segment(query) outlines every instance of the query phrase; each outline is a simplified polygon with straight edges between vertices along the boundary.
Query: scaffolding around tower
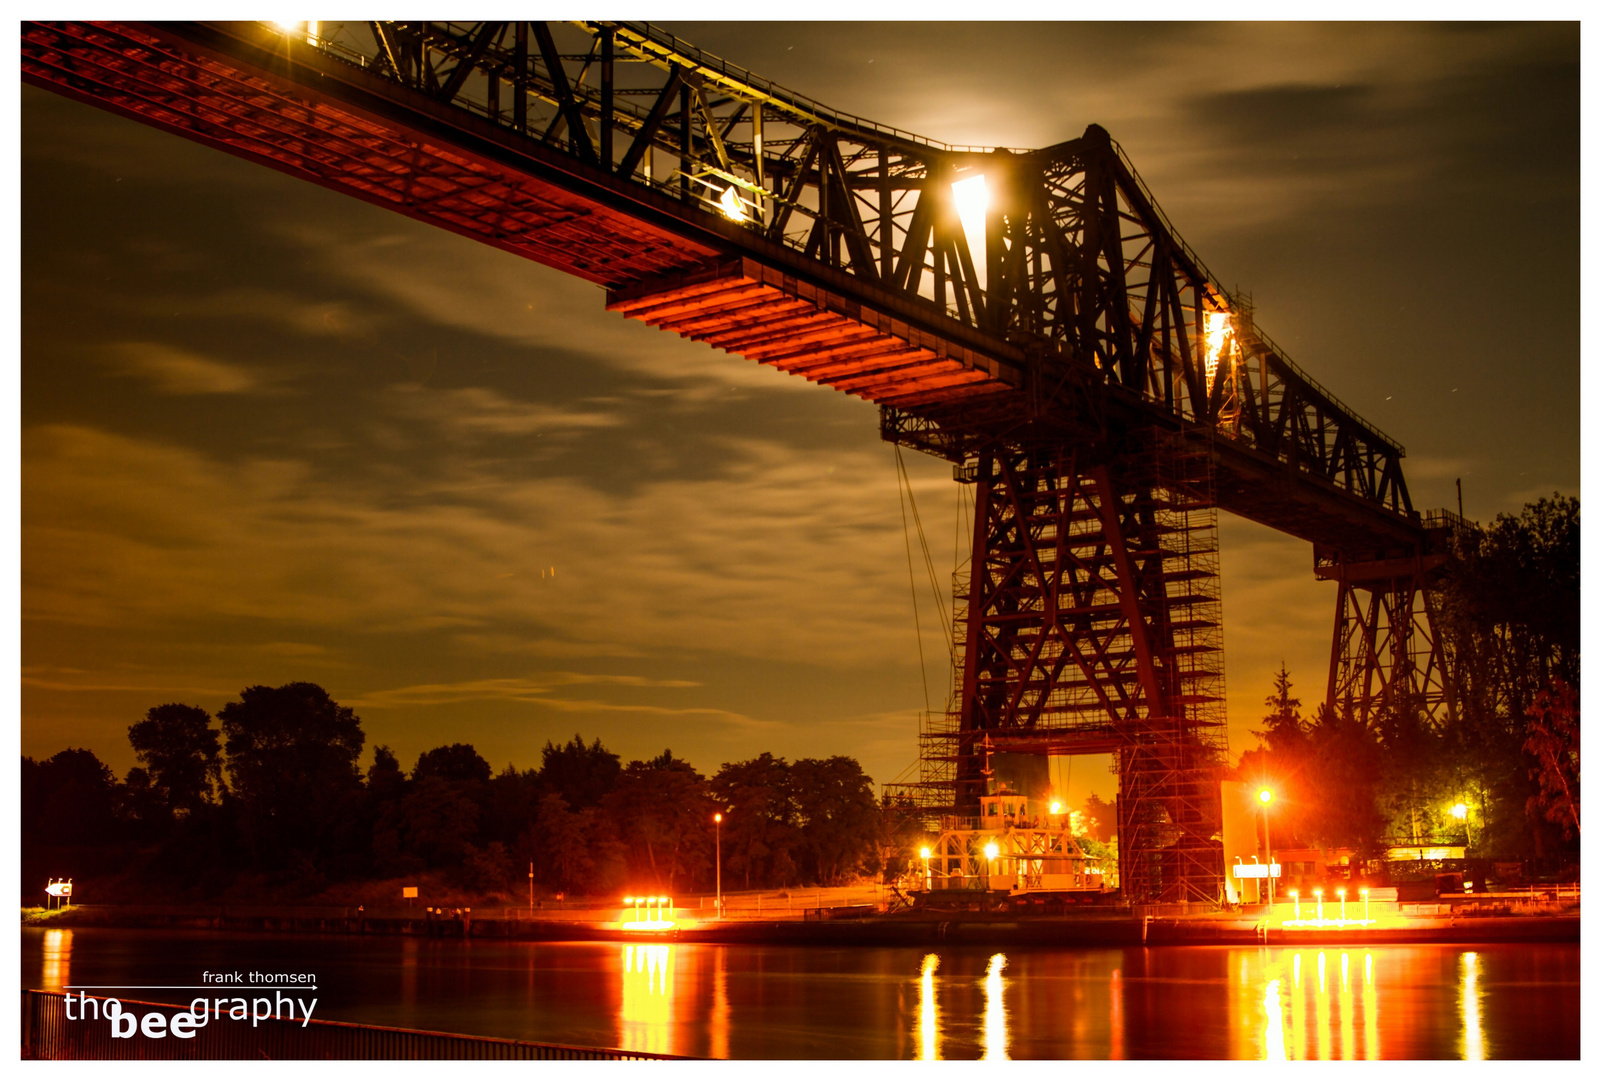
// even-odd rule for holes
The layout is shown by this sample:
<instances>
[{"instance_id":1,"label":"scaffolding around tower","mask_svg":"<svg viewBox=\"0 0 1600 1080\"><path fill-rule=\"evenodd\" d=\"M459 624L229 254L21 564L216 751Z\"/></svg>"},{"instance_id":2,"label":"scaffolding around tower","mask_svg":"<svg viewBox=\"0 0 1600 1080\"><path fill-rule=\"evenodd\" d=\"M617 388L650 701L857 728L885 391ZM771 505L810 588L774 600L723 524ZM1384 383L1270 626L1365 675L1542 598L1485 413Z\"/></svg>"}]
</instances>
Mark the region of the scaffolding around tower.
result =
<instances>
[{"instance_id":1,"label":"scaffolding around tower","mask_svg":"<svg viewBox=\"0 0 1600 1080\"><path fill-rule=\"evenodd\" d=\"M953 708L923 720L920 780L891 789L889 797L927 817L975 815L990 790L986 755L997 752L1055 756L1110 753L1117 761L1119 868L1124 897L1139 901L1218 901L1223 888L1218 785L1226 754L1216 513L1207 445L1173 433L1144 431L1126 442L1128 452L1094 455L1075 445L1049 442L985 446L957 468L957 478L975 484L972 560L956 584L956 675Z\"/></svg>"}]
</instances>

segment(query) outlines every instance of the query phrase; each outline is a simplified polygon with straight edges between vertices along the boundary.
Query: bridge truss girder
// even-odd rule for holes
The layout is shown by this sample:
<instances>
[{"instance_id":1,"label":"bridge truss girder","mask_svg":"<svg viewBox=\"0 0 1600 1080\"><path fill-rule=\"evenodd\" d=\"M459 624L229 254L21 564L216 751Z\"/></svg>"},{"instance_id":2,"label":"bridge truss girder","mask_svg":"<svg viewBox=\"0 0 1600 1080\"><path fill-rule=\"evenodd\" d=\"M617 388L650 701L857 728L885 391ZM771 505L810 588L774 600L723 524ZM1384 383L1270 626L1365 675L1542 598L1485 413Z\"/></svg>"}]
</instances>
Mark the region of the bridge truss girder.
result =
<instances>
[{"instance_id":1,"label":"bridge truss girder","mask_svg":"<svg viewBox=\"0 0 1600 1080\"><path fill-rule=\"evenodd\" d=\"M1256 326L1176 233L1117 144L1099 127L1050 148L1021 151L946 145L831 109L699 50L650 25L602 22L322 22L315 37L258 23L23 23L23 78L621 290L748 256L983 355L1025 407L1060 412L1062 388L1089 385L1094 396L1153 421L1206 433L1250 469L1216 477L1219 505L1298 536L1378 558L1414 545L1418 533L1400 465L1403 450L1301 370ZM983 238L967 236L951 183L981 173L991 189Z\"/></svg>"}]
</instances>

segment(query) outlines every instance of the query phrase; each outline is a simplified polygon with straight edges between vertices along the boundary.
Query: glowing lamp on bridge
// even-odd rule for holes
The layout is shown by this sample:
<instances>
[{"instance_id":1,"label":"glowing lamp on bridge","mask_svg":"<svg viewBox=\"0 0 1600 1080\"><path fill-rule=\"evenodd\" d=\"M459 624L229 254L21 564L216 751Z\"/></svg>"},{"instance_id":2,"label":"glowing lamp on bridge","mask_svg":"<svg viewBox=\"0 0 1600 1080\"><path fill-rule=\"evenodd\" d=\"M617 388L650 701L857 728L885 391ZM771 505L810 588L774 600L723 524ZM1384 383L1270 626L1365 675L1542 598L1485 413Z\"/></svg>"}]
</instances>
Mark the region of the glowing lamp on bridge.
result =
<instances>
[{"instance_id":1,"label":"glowing lamp on bridge","mask_svg":"<svg viewBox=\"0 0 1600 1080\"><path fill-rule=\"evenodd\" d=\"M734 186L730 185L723 190L718 202L722 213L730 220L741 223L747 220L749 216Z\"/></svg>"},{"instance_id":2,"label":"glowing lamp on bridge","mask_svg":"<svg viewBox=\"0 0 1600 1080\"><path fill-rule=\"evenodd\" d=\"M306 42L313 45L319 36L320 22L316 21L275 21L270 24L288 37L304 32Z\"/></svg>"},{"instance_id":3,"label":"glowing lamp on bridge","mask_svg":"<svg viewBox=\"0 0 1600 1080\"><path fill-rule=\"evenodd\" d=\"M1061 801L1052 801L1050 804L1050 814L1055 815L1061 814L1063 807Z\"/></svg>"},{"instance_id":4,"label":"glowing lamp on bridge","mask_svg":"<svg viewBox=\"0 0 1600 1080\"><path fill-rule=\"evenodd\" d=\"M980 288L986 287L986 215L990 200L986 180L981 173L953 183L951 189L957 213L965 235Z\"/></svg>"},{"instance_id":5,"label":"glowing lamp on bridge","mask_svg":"<svg viewBox=\"0 0 1600 1080\"><path fill-rule=\"evenodd\" d=\"M1214 381L1231 330L1230 318L1226 311L1206 312L1205 325L1205 372L1208 391Z\"/></svg>"}]
</instances>

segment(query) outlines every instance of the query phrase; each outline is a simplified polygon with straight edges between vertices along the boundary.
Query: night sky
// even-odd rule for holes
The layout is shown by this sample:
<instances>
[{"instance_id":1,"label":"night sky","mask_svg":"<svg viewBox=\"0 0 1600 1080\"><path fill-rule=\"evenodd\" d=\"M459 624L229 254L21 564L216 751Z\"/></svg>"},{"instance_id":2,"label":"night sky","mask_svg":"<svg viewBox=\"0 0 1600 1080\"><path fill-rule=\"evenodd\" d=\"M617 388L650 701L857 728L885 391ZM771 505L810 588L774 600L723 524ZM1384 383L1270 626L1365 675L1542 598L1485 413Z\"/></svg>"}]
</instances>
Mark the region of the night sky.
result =
<instances>
[{"instance_id":1,"label":"night sky","mask_svg":"<svg viewBox=\"0 0 1600 1080\"><path fill-rule=\"evenodd\" d=\"M894 460L870 404L606 313L597 286L35 88L22 88L21 752L39 757L86 745L121 773L134 763L125 730L152 705L178 700L214 711L248 685L313 680L360 714L371 745L391 744L406 767L436 744L469 741L494 765L536 766L545 740L597 735L627 759L670 749L705 771L765 751L790 757L852 754L881 782L912 765L923 693ZM1578 29L1576 25L888 25L680 23L678 36L831 106L951 143L1036 147L1064 141L1099 122L1120 142L1176 226L1226 286L1252 294L1259 324L1321 383L1408 448L1405 471L1417 508L1453 507L1460 476L1467 516L1485 520L1552 491L1579 495ZM1312 578L1310 546L1223 515L1223 594L1232 751L1250 749L1273 671L1285 661L1309 711L1325 690L1335 591ZM954 563L956 488L943 461L906 456L940 574ZM920 610L934 708L942 706L948 671L925 581ZM1116 789L1103 770L1079 768L1071 795Z\"/></svg>"}]
</instances>

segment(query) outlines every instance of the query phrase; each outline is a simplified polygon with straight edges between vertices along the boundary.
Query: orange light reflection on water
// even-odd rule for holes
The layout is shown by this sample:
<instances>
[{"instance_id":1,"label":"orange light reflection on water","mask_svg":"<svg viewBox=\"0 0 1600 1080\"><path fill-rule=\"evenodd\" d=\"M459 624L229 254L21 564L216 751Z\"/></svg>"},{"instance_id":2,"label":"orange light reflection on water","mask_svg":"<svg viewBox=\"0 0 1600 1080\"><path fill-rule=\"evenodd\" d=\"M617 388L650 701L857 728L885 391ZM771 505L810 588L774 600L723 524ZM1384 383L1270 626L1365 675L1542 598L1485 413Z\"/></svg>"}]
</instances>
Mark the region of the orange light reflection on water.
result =
<instances>
[{"instance_id":1,"label":"orange light reflection on water","mask_svg":"<svg viewBox=\"0 0 1600 1080\"><path fill-rule=\"evenodd\" d=\"M1459 964L1461 973L1460 994L1460 1010L1463 1022L1463 1035L1461 1045L1461 1055L1464 1060L1481 1061L1487 1059L1487 1046L1482 1029L1482 992L1478 984L1479 969L1477 952L1462 953Z\"/></svg>"},{"instance_id":2,"label":"orange light reflection on water","mask_svg":"<svg viewBox=\"0 0 1600 1080\"><path fill-rule=\"evenodd\" d=\"M728 996L726 961L728 950L720 948L715 951L713 1002L710 1023L711 1057L724 1060L729 1058L730 1007Z\"/></svg>"},{"instance_id":3,"label":"orange light reflection on water","mask_svg":"<svg viewBox=\"0 0 1600 1080\"><path fill-rule=\"evenodd\" d=\"M1124 1057L1124 1033L1122 972L1119 967L1111 972L1110 1001L1110 1046L1109 1059L1121 1061Z\"/></svg>"},{"instance_id":4,"label":"orange light reflection on water","mask_svg":"<svg viewBox=\"0 0 1600 1080\"><path fill-rule=\"evenodd\" d=\"M1364 977L1358 992L1351 978L1351 952L1339 951L1337 958L1339 969L1337 982L1331 986L1328 969L1330 958L1325 950L1317 953L1317 979L1301 981L1300 971L1307 958L1298 950L1292 953L1280 952L1269 957L1259 983L1259 1057L1264 1060L1379 1059L1380 1053L1378 1034L1378 997L1371 952L1361 953Z\"/></svg>"},{"instance_id":5,"label":"orange light reflection on water","mask_svg":"<svg viewBox=\"0 0 1600 1080\"><path fill-rule=\"evenodd\" d=\"M69 929L48 929L43 934L43 957L41 977L41 989L59 991L69 981L73 931Z\"/></svg>"},{"instance_id":6,"label":"orange light reflection on water","mask_svg":"<svg viewBox=\"0 0 1600 1080\"><path fill-rule=\"evenodd\" d=\"M986 999L984 1037L985 1047L984 1060L1008 1060L1008 1040L1007 1023L1004 1002L1004 981L1002 973L1007 965L1007 959L1004 953L996 953L990 958L984 987Z\"/></svg>"},{"instance_id":7,"label":"orange light reflection on water","mask_svg":"<svg viewBox=\"0 0 1600 1080\"><path fill-rule=\"evenodd\" d=\"M622 1045L625 1049L664 1054L672 1054L672 1003L673 945L624 945L622 956Z\"/></svg>"},{"instance_id":8,"label":"orange light reflection on water","mask_svg":"<svg viewBox=\"0 0 1600 1080\"><path fill-rule=\"evenodd\" d=\"M939 1015L935 992L934 975L939 965L939 956L930 952L922 960L919 1003L920 1061L938 1060L939 1026Z\"/></svg>"}]
</instances>

